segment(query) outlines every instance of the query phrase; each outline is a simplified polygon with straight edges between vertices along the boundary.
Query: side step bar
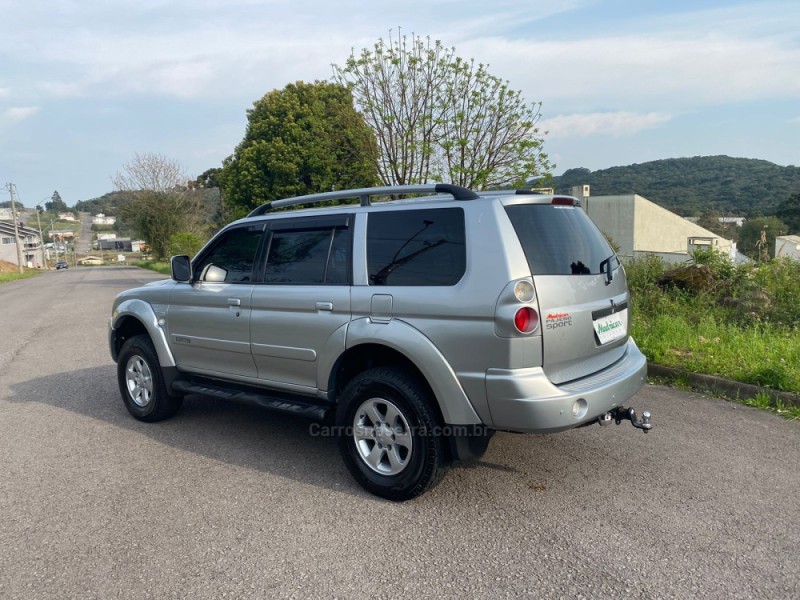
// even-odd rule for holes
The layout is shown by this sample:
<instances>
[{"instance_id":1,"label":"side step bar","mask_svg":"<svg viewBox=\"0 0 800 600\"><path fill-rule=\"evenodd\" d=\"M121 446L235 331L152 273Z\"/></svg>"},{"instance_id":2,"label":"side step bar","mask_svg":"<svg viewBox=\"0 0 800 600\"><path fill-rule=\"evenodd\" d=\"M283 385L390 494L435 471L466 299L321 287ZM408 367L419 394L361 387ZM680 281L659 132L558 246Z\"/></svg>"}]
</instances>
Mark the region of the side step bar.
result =
<instances>
[{"instance_id":1,"label":"side step bar","mask_svg":"<svg viewBox=\"0 0 800 600\"><path fill-rule=\"evenodd\" d=\"M297 401L279 398L253 391L234 390L223 387L219 387L182 380L177 380L172 383L172 390L182 394L197 394L227 400L237 399L255 403L269 409L317 420L324 420L329 410L322 406L304 403Z\"/></svg>"}]
</instances>

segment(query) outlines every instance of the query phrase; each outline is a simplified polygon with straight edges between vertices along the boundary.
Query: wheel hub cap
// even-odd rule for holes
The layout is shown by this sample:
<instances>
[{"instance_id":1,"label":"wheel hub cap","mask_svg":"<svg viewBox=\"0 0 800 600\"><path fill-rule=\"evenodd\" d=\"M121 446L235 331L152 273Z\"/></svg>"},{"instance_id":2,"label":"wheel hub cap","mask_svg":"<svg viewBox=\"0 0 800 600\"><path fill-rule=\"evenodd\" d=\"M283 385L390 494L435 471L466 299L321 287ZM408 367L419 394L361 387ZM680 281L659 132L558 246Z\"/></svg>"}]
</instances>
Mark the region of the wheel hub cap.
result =
<instances>
[{"instance_id":1,"label":"wheel hub cap","mask_svg":"<svg viewBox=\"0 0 800 600\"><path fill-rule=\"evenodd\" d=\"M362 403L355 414L353 424L353 437L359 457L371 470L382 475L393 476L403 471L409 463L412 453L413 439L407 419L398 407L390 401L379 398L372 398Z\"/></svg>"}]
</instances>

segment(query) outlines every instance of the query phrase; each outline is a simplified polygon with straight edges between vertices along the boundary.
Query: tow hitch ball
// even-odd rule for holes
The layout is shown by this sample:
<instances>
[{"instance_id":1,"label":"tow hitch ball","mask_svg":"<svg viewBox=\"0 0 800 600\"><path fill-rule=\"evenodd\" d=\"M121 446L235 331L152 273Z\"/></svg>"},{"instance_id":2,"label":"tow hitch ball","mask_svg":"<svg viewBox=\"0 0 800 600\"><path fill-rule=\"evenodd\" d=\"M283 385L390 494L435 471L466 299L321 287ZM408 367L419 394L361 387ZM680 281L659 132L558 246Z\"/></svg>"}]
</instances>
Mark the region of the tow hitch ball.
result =
<instances>
[{"instance_id":1,"label":"tow hitch ball","mask_svg":"<svg viewBox=\"0 0 800 600\"><path fill-rule=\"evenodd\" d=\"M624 420L629 420L633 426L644 431L644 433L648 433L652 429L651 416L650 411L643 411L641 420L638 419L634 408L630 408L618 407L598 418L601 425L608 425L613 419L618 426Z\"/></svg>"}]
</instances>

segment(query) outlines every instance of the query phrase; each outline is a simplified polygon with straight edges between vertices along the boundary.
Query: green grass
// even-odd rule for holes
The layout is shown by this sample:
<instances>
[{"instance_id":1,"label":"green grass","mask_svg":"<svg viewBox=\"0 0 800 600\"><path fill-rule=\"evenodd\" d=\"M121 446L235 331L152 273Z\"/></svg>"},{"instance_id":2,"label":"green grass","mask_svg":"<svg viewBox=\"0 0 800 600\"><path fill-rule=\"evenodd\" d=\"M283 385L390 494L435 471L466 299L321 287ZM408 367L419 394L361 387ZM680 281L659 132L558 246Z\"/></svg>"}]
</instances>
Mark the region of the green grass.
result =
<instances>
[{"instance_id":1,"label":"green grass","mask_svg":"<svg viewBox=\"0 0 800 600\"><path fill-rule=\"evenodd\" d=\"M692 322L680 313L685 306L674 306L675 310L672 314L661 314L649 317L634 316L631 332L650 362L700 373L723 376L734 380L768 387L779 390L800 392L800 361L790 358L800 356L800 335L795 331L767 324L757 324L747 327L718 322L713 315L702 316L697 322Z\"/></svg>"},{"instance_id":2,"label":"green grass","mask_svg":"<svg viewBox=\"0 0 800 600\"><path fill-rule=\"evenodd\" d=\"M18 280L30 278L40 274L43 270L33 269L25 269L24 273L20 275L18 272L8 273L0 273L0 284Z\"/></svg>"},{"instance_id":3,"label":"green grass","mask_svg":"<svg viewBox=\"0 0 800 600\"><path fill-rule=\"evenodd\" d=\"M130 264L139 267L157 272L163 274L167 275L171 275L171 268L169 262L151 261L135 261Z\"/></svg>"},{"instance_id":4,"label":"green grass","mask_svg":"<svg viewBox=\"0 0 800 600\"><path fill-rule=\"evenodd\" d=\"M778 390L800 393L800 324L800 261L775 261L755 266L738 267L712 260L707 262L713 274L714 282L710 289L700 291L678 290L665 285L660 281L667 268L657 258L649 257L626 266L632 297L632 334L650 362L693 372L713 375Z\"/></svg>"}]
</instances>

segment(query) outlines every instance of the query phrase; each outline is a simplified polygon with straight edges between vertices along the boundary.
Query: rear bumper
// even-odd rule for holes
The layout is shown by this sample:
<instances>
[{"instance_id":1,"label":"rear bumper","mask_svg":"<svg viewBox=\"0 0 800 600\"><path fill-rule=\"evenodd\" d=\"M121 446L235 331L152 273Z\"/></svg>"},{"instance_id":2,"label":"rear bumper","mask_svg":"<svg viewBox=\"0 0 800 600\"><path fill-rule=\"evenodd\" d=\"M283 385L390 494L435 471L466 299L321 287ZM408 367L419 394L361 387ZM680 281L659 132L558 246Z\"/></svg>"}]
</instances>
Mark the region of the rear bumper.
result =
<instances>
[{"instance_id":1,"label":"rear bumper","mask_svg":"<svg viewBox=\"0 0 800 600\"><path fill-rule=\"evenodd\" d=\"M590 422L614 408L620 406L639 391L645 385L647 372L646 359L631 337L626 344L624 356L605 369L585 378L557 386L550 382L541 368L515 369L488 369L486 378L487 394L493 429L513 431L545 433L562 431ZM578 415L573 413L576 403Z\"/></svg>"}]
</instances>

